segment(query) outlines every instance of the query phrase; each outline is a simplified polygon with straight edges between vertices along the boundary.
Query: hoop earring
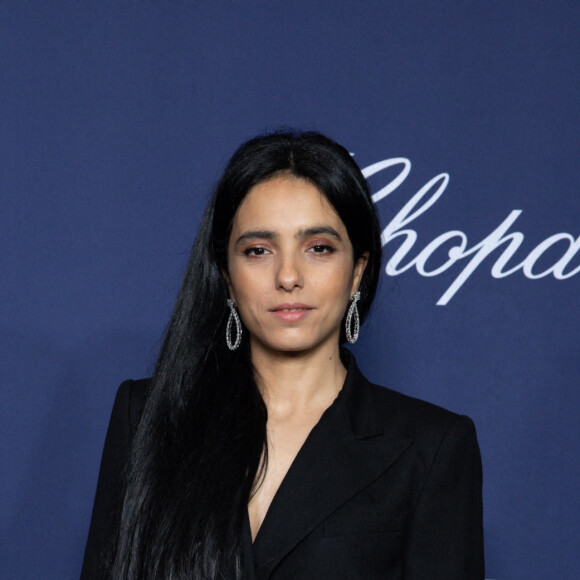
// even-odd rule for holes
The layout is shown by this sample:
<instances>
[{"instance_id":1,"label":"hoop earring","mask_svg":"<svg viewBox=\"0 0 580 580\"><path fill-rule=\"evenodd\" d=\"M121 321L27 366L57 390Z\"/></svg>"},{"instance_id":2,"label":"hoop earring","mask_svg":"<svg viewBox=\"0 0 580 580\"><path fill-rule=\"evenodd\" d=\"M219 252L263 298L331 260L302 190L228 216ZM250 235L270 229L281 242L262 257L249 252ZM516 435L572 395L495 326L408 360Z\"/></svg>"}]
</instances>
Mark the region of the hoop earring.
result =
<instances>
[{"instance_id":1,"label":"hoop earring","mask_svg":"<svg viewBox=\"0 0 580 580\"><path fill-rule=\"evenodd\" d=\"M226 331L226 341L227 345L230 350L236 350L240 346L242 335L242 327L240 319L238 314L235 308L235 303L233 299L227 298L227 304L230 309L230 314L227 322ZM235 342L232 342L232 325L235 321L236 331L236 338Z\"/></svg>"},{"instance_id":2,"label":"hoop earring","mask_svg":"<svg viewBox=\"0 0 580 580\"><path fill-rule=\"evenodd\" d=\"M359 337L360 321L357 303L360 299L360 293L358 290L353 296L348 310L345 322L345 330L347 341L353 345ZM354 319L354 332L352 331L353 317Z\"/></svg>"}]
</instances>

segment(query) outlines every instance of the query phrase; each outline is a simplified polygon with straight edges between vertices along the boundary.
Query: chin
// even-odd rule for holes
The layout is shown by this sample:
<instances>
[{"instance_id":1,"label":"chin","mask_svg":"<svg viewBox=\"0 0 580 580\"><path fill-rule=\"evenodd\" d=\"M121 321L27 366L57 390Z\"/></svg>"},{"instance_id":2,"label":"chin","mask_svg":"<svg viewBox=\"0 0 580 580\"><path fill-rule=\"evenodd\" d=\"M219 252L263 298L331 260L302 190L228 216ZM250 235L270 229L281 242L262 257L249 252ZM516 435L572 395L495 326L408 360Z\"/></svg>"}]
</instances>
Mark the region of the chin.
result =
<instances>
[{"instance_id":1,"label":"chin","mask_svg":"<svg viewBox=\"0 0 580 580\"><path fill-rule=\"evenodd\" d=\"M266 341L257 341L261 348L265 350L277 353L298 354L309 352L325 346L325 344L328 344L328 339L324 340L313 340L312 337L286 337L285 339ZM336 343L338 346L338 337L336 337Z\"/></svg>"},{"instance_id":2,"label":"chin","mask_svg":"<svg viewBox=\"0 0 580 580\"><path fill-rule=\"evenodd\" d=\"M312 350L315 346L308 344L297 343L293 343L273 344L262 344L262 348L263 348L274 353L278 353L297 354Z\"/></svg>"}]
</instances>

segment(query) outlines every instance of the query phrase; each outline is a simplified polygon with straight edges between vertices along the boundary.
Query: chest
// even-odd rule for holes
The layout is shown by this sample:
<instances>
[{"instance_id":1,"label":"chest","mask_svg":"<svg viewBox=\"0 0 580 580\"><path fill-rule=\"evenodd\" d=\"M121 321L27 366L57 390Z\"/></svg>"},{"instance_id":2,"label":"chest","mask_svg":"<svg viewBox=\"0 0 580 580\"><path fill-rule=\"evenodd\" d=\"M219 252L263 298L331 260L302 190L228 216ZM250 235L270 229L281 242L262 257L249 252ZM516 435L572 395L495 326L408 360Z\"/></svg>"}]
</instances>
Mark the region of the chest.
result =
<instances>
[{"instance_id":1,"label":"chest","mask_svg":"<svg viewBox=\"0 0 580 580\"><path fill-rule=\"evenodd\" d=\"M355 457L343 454L328 441L325 454L319 456L321 465L315 463L311 455L300 453L282 485L254 545L254 557L258 580L285 580L297 578L304 580L320 580L334 578L360 580L402 578L402 558L413 500L411 468L413 452L404 453L394 465L381 473L387 466L379 454L364 460L364 446ZM273 556L284 561L281 566L271 560Z\"/></svg>"},{"instance_id":2,"label":"chest","mask_svg":"<svg viewBox=\"0 0 580 580\"><path fill-rule=\"evenodd\" d=\"M268 446L266 467L259 485L249 502L248 509L252 539L254 540L273 500L289 469L319 418L319 413L310 417L303 417L297 420L272 420L268 426Z\"/></svg>"}]
</instances>

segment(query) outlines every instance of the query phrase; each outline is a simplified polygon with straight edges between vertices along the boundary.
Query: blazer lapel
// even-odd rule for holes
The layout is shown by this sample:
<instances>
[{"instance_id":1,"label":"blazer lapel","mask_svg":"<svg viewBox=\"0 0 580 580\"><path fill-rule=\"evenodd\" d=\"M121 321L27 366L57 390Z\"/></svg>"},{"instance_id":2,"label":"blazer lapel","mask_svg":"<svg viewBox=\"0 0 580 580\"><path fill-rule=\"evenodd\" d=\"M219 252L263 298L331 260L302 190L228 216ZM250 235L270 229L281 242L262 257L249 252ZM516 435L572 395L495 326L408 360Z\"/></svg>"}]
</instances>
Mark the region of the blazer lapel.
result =
<instances>
[{"instance_id":1,"label":"blazer lapel","mask_svg":"<svg viewBox=\"0 0 580 580\"><path fill-rule=\"evenodd\" d=\"M241 536L241 543L240 547L241 553L242 578L245 580L256 580L255 571L254 554L248 513L246 509L242 523Z\"/></svg>"},{"instance_id":2,"label":"blazer lapel","mask_svg":"<svg viewBox=\"0 0 580 580\"><path fill-rule=\"evenodd\" d=\"M381 475L411 443L411 437L384 432L384 418L380 422L376 416L372 388L358 370L353 356L346 350L342 354L347 364L348 373L343 389L333 404L328 408L310 434L290 467L271 504L253 545L257 578L268 578L281 559L321 522L350 498Z\"/></svg>"}]
</instances>

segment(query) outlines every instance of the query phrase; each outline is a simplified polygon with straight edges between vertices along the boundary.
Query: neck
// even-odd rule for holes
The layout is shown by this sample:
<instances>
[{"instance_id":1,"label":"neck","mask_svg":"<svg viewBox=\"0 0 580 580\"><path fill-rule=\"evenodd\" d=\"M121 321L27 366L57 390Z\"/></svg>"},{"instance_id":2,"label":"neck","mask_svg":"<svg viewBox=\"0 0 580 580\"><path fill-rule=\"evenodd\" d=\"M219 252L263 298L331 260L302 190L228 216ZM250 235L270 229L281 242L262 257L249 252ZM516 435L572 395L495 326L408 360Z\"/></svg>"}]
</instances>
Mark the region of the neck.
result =
<instances>
[{"instance_id":1,"label":"neck","mask_svg":"<svg viewBox=\"0 0 580 580\"><path fill-rule=\"evenodd\" d=\"M340 392L346 376L346 371L340 359L338 343L311 351L291 353L280 353L268 351L252 344L252 361L257 373L257 381L263 398L270 415L288 415L310 411L314 408L327 408Z\"/></svg>"}]
</instances>

